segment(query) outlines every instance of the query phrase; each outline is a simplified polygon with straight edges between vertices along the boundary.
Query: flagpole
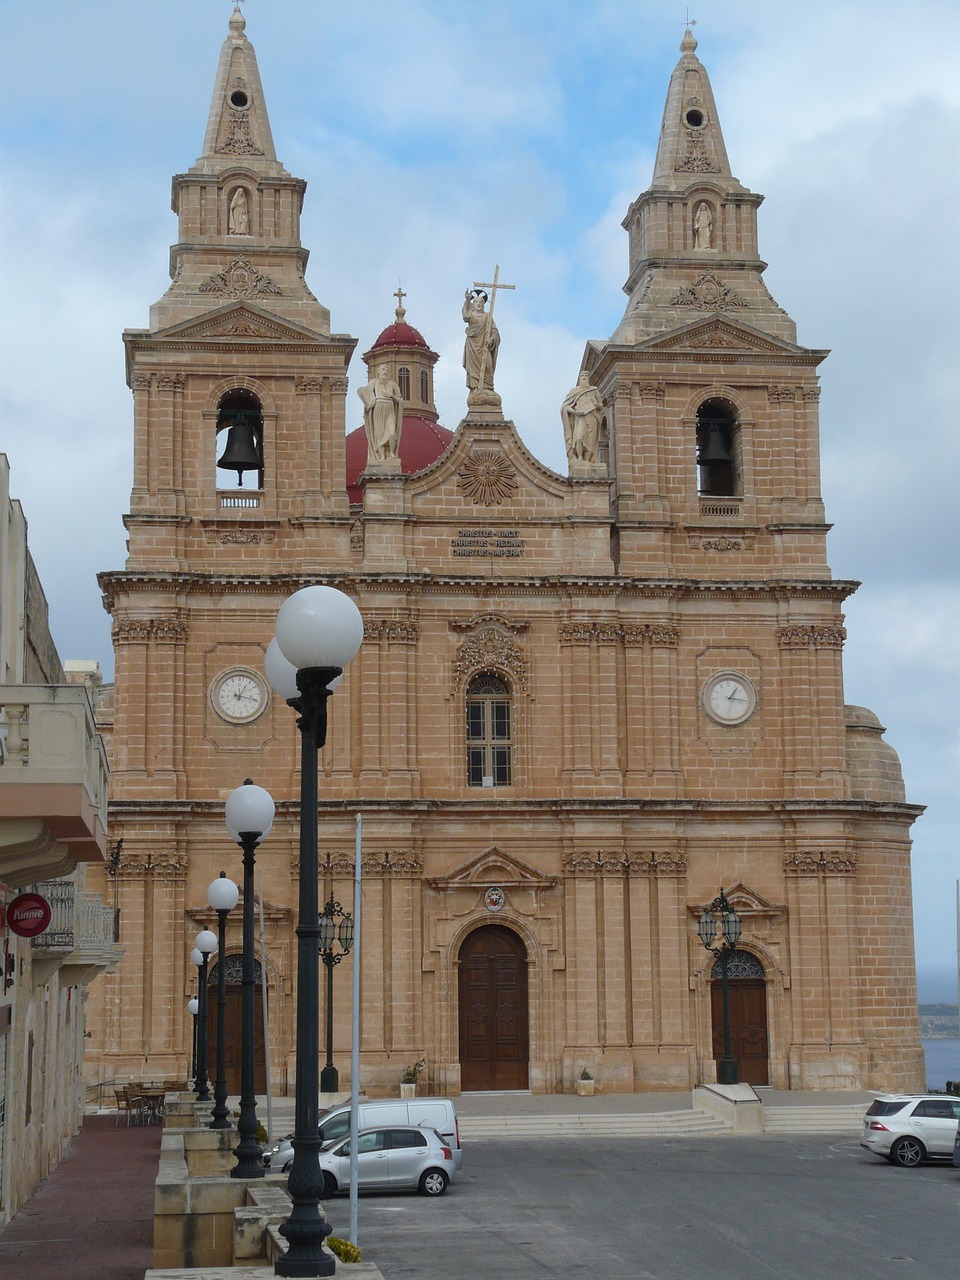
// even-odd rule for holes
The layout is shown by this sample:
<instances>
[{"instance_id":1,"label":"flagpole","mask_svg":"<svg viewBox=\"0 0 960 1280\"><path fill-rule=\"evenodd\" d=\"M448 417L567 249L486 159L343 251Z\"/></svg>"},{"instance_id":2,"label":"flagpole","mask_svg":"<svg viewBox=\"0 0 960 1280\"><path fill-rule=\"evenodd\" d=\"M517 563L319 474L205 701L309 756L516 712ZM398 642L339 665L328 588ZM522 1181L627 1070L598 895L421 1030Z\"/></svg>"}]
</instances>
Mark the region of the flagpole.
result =
<instances>
[{"instance_id":1,"label":"flagpole","mask_svg":"<svg viewBox=\"0 0 960 1280\"><path fill-rule=\"evenodd\" d=\"M361 920L362 815L356 814L354 898L353 914L354 924L352 1035L351 1048L350 1177L350 1241L358 1246L358 1128L359 1072L359 1035Z\"/></svg>"}]
</instances>

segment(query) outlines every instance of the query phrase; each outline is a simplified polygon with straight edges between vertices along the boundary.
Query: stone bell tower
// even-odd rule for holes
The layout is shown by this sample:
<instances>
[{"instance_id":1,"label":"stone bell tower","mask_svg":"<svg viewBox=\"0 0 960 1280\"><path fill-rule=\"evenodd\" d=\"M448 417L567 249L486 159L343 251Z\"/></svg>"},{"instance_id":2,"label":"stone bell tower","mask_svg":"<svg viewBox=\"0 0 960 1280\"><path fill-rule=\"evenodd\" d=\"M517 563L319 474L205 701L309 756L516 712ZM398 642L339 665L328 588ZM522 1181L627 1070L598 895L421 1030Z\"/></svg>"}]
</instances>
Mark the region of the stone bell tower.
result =
<instances>
[{"instance_id":1,"label":"stone bell tower","mask_svg":"<svg viewBox=\"0 0 960 1280\"><path fill-rule=\"evenodd\" d=\"M222 821L222 798L248 775L286 795L295 761L287 707L276 707L263 675L263 654L281 601L309 575L342 573L350 554L349 504L344 484L346 371L356 340L330 331L330 314L305 283L308 254L300 242L300 215L307 183L289 173L277 158L255 53L236 8L219 59L202 152L189 171L174 176L171 199L179 230L170 254L171 287L151 309L148 328L125 331L127 377L134 396L134 474L127 528L129 553L124 570L100 575L106 608L112 613L117 687L111 786L111 839L124 838L119 870L126 955L119 973L100 994L101 1014L92 1018L104 1076L126 1079L182 1073L187 1052L181 996L194 979L181 933L203 927L207 885L223 866L237 879ZM279 959L269 967L274 991L291 983L284 970L290 911L278 907L272 919ZM290 863L284 850L282 873L288 891L273 900L289 901ZM264 757L271 742L272 779Z\"/></svg>"}]
</instances>

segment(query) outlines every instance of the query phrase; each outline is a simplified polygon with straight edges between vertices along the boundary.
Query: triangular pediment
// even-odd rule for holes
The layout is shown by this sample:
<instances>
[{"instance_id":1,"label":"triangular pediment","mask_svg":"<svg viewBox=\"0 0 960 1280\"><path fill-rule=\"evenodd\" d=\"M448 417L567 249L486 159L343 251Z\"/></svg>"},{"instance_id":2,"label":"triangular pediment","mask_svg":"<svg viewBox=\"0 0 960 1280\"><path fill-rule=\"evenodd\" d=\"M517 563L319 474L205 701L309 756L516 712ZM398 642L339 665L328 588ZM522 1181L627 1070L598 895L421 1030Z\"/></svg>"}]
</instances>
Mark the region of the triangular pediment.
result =
<instances>
[{"instance_id":1,"label":"triangular pediment","mask_svg":"<svg viewBox=\"0 0 960 1280\"><path fill-rule=\"evenodd\" d=\"M748 325L714 316L704 320L681 327L637 345L637 350L671 353L717 353L771 355L806 353L806 349L792 343L772 337Z\"/></svg>"},{"instance_id":2,"label":"triangular pediment","mask_svg":"<svg viewBox=\"0 0 960 1280\"><path fill-rule=\"evenodd\" d=\"M467 512L473 511L477 519L481 521L484 511L501 515L512 507L520 508L528 499L524 491L531 489L547 494L551 499L562 498L568 487L567 479L548 468L531 453L520 437L513 422L505 419L493 423L476 421L468 417L461 422L447 449L433 464L417 474L411 481L411 492L416 495L424 494L452 480Z\"/></svg>"},{"instance_id":3,"label":"triangular pediment","mask_svg":"<svg viewBox=\"0 0 960 1280\"><path fill-rule=\"evenodd\" d=\"M496 887L527 888L549 888L557 883L556 877L548 876L495 846L491 846L469 861L454 869L448 876L431 879L432 887L448 890Z\"/></svg>"},{"instance_id":4,"label":"triangular pediment","mask_svg":"<svg viewBox=\"0 0 960 1280\"><path fill-rule=\"evenodd\" d=\"M742 882L737 882L724 891L728 902L741 919L764 917L769 918L783 915L786 911L786 906L773 903ZM691 914L698 917L703 909L704 904L692 904L687 908Z\"/></svg>"},{"instance_id":5,"label":"triangular pediment","mask_svg":"<svg viewBox=\"0 0 960 1280\"><path fill-rule=\"evenodd\" d=\"M220 339L229 343L257 342L298 343L323 341L323 335L289 322L247 302L239 302L176 324L150 335L153 341L195 342Z\"/></svg>"}]
</instances>

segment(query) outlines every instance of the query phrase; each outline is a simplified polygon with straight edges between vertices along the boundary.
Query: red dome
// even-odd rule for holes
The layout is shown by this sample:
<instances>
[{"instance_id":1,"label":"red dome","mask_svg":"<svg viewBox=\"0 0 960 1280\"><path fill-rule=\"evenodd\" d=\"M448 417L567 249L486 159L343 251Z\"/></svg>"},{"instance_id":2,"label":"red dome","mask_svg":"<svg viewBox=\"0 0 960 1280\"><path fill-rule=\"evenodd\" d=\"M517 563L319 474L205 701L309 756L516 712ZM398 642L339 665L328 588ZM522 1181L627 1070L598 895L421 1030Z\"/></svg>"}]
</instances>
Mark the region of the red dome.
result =
<instances>
[{"instance_id":1,"label":"red dome","mask_svg":"<svg viewBox=\"0 0 960 1280\"><path fill-rule=\"evenodd\" d=\"M402 473L411 474L427 468L443 454L453 438L453 433L433 421L411 414L404 414L399 452ZM358 479L367 461L367 442L364 428L360 427L346 435L346 484L350 504L358 504L363 501Z\"/></svg>"},{"instance_id":2,"label":"red dome","mask_svg":"<svg viewBox=\"0 0 960 1280\"><path fill-rule=\"evenodd\" d=\"M429 349L425 340L418 330L403 322L397 322L385 328L373 345L371 351L386 347L417 347L425 349Z\"/></svg>"}]
</instances>

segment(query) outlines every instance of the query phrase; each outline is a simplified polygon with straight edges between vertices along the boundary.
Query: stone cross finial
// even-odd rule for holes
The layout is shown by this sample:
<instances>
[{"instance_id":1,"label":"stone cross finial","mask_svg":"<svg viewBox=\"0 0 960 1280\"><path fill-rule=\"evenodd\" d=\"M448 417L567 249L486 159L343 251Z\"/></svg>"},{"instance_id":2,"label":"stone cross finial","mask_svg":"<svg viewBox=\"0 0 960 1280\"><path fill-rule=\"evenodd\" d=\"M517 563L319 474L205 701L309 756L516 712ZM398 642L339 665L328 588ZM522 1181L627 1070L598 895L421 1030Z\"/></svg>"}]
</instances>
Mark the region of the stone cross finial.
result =
<instances>
[{"instance_id":1,"label":"stone cross finial","mask_svg":"<svg viewBox=\"0 0 960 1280\"><path fill-rule=\"evenodd\" d=\"M398 283L398 289L394 292L394 296L398 299L398 304L396 310L396 322L402 322L406 313L402 303L403 297L408 296L406 292L402 290L402 288Z\"/></svg>"}]
</instances>

